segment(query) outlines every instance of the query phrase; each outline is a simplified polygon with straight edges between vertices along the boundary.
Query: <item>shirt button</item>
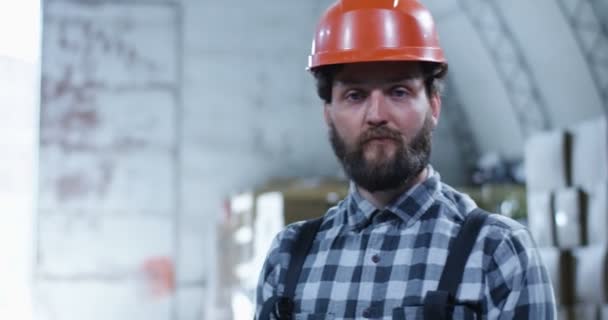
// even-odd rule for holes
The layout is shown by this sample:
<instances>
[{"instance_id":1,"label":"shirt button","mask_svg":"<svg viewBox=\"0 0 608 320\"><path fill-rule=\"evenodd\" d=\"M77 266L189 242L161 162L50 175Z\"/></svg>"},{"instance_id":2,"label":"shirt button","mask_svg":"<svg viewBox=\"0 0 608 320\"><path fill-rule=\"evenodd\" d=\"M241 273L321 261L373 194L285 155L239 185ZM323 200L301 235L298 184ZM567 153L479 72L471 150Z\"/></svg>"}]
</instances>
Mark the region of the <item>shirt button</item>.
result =
<instances>
[{"instance_id":1,"label":"shirt button","mask_svg":"<svg viewBox=\"0 0 608 320\"><path fill-rule=\"evenodd\" d=\"M381 260L379 255L375 254L377 255L372 256L371 260L375 263L377 263Z\"/></svg>"},{"instance_id":2,"label":"shirt button","mask_svg":"<svg viewBox=\"0 0 608 320\"><path fill-rule=\"evenodd\" d=\"M369 318L371 317L371 313L370 309L366 309L362 312L362 316L365 318Z\"/></svg>"}]
</instances>

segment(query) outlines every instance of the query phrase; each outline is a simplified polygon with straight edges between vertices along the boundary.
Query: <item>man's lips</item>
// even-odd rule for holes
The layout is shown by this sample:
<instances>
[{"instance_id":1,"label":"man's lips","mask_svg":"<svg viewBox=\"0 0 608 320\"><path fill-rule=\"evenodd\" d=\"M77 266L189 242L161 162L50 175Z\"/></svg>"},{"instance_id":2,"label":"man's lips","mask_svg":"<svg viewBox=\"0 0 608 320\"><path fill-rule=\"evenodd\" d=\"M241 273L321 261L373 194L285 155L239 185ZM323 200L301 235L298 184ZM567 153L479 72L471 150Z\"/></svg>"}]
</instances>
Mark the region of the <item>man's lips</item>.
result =
<instances>
[{"instance_id":1,"label":"man's lips","mask_svg":"<svg viewBox=\"0 0 608 320\"><path fill-rule=\"evenodd\" d=\"M389 143L394 143L396 142L395 139L394 139L390 137L377 137L375 138L366 139L364 143L364 144L375 143L382 143L380 144Z\"/></svg>"}]
</instances>

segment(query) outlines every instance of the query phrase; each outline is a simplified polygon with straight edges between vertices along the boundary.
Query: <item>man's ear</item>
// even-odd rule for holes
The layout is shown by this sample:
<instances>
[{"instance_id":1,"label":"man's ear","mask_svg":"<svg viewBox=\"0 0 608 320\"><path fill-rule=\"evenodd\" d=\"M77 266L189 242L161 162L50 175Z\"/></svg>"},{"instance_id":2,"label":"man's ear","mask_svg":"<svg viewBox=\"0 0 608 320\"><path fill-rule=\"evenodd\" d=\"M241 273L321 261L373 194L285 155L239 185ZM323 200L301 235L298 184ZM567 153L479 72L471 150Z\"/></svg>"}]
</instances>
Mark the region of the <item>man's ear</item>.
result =
<instances>
[{"instance_id":1,"label":"man's ear","mask_svg":"<svg viewBox=\"0 0 608 320\"><path fill-rule=\"evenodd\" d=\"M436 127L438 123L440 114L441 112L441 107L442 103L440 95L437 93L433 93L435 94L432 94L429 100L430 104L431 112L432 117L434 126Z\"/></svg>"}]
</instances>

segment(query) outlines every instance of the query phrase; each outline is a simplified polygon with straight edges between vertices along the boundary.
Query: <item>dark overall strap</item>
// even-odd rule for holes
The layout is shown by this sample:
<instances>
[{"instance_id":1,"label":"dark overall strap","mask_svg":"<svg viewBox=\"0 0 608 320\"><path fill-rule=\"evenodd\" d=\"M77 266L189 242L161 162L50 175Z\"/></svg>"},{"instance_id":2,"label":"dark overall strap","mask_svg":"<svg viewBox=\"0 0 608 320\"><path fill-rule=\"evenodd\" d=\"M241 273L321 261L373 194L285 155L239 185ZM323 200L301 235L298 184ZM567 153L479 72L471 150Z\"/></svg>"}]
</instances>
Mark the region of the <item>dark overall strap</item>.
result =
<instances>
[{"instance_id":1,"label":"dark overall strap","mask_svg":"<svg viewBox=\"0 0 608 320\"><path fill-rule=\"evenodd\" d=\"M437 291L428 292L424 300L424 319L431 319L435 320L448 319L451 317L449 307L453 306L457 291L463 277L466 263L473 248L480 231L489 213L477 208L468 214L462 227L454 242L450 245L448 256L439 283Z\"/></svg>"},{"instance_id":2,"label":"dark overall strap","mask_svg":"<svg viewBox=\"0 0 608 320\"><path fill-rule=\"evenodd\" d=\"M306 258L311 248L317 232L324 218L318 218L306 221L300 228L297 234L290 252L290 260L287 271L284 292L282 296L274 296L265 301L262 307L258 320L269 320L272 313L276 318L283 320L292 319L293 307L293 300L300 275Z\"/></svg>"}]
</instances>

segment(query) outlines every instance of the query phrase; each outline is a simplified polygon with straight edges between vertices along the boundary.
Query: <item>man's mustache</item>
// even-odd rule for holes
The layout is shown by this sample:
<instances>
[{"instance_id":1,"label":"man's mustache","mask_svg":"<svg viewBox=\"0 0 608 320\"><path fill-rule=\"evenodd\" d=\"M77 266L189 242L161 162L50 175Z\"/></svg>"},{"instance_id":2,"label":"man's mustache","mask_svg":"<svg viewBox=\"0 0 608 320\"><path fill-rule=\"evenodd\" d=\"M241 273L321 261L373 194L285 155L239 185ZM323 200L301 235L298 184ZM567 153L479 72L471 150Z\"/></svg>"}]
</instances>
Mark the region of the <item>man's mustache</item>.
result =
<instances>
[{"instance_id":1,"label":"man's mustache","mask_svg":"<svg viewBox=\"0 0 608 320\"><path fill-rule=\"evenodd\" d=\"M397 141L401 141L401 137L400 133L385 126L381 126L379 127L375 127L370 129L366 131L360 136L359 141L359 145L364 144L372 140L377 139L388 139Z\"/></svg>"}]
</instances>

